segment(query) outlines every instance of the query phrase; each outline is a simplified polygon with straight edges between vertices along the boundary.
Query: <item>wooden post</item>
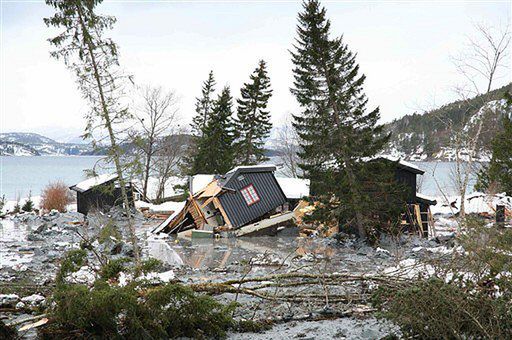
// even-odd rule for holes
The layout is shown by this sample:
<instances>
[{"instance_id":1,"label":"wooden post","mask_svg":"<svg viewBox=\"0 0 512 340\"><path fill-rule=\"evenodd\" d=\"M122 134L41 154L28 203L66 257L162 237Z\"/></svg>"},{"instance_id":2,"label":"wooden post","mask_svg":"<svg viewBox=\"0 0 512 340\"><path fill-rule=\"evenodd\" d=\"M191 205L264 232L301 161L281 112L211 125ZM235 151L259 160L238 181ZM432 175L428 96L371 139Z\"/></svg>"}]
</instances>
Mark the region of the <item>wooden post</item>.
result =
<instances>
[{"instance_id":1,"label":"wooden post","mask_svg":"<svg viewBox=\"0 0 512 340\"><path fill-rule=\"evenodd\" d=\"M505 206L503 205L496 205L496 223L501 226L503 226L505 221Z\"/></svg>"}]
</instances>

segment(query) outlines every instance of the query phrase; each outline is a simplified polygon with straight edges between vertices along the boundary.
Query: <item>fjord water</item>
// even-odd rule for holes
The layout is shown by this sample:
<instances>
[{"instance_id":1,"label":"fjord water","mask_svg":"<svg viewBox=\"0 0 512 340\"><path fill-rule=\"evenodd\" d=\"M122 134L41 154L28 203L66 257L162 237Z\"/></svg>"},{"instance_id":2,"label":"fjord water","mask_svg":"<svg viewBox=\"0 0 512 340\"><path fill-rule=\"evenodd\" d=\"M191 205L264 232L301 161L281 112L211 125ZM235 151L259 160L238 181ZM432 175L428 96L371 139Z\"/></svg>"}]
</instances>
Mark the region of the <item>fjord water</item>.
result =
<instances>
[{"instance_id":1,"label":"fjord water","mask_svg":"<svg viewBox=\"0 0 512 340\"><path fill-rule=\"evenodd\" d=\"M84 170L91 169L102 158L98 156L28 156L18 157L0 156L0 196L4 194L7 200L15 200L17 196L23 198L30 193L34 196L40 195L42 189L51 181L61 180L67 185L73 185L85 178ZM448 162L416 162L415 164L426 172L424 176L418 176L419 192L431 196L441 196L435 180L447 195L452 195L456 192L451 175L454 163ZM476 178L472 175L469 185L469 192L471 192Z\"/></svg>"},{"instance_id":2,"label":"fjord water","mask_svg":"<svg viewBox=\"0 0 512 340\"><path fill-rule=\"evenodd\" d=\"M91 169L102 158L97 156L23 156L19 157L11 156L0 156L0 196L5 195L7 200L14 200L18 197L23 198L27 196L30 191L32 196L36 196L40 195L42 189L50 182L60 180L69 186L77 183L85 178L84 170Z\"/></svg>"}]
</instances>

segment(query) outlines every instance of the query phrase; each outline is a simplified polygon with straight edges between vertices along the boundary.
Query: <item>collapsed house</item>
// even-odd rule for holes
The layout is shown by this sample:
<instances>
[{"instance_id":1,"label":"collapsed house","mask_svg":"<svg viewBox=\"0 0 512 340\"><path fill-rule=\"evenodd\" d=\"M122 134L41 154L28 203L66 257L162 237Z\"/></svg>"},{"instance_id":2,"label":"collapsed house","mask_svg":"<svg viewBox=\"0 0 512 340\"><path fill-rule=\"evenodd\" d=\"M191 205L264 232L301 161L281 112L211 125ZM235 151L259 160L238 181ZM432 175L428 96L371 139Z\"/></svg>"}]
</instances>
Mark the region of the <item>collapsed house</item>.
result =
<instances>
[{"instance_id":1,"label":"collapsed house","mask_svg":"<svg viewBox=\"0 0 512 340\"><path fill-rule=\"evenodd\" d=\"M278 225L292 219L294 215L292 209L302 197L309 195L309 180L289 179L284 183L285 191L274 174L276 167L272 165L259 165L257 166L240 166L233 169L224 175L196 175L190 179L190 196L182 210L175 215L171 216L157 227L154 232L178 233L188 230L199 230L209 234L223 232L228 232L235 236L254 235L264 231L265 233L275 231Z\"/></svg>"},{"instance_id":2,"label":"collapsed house","mask_svg":"<svg viewBox=\"0 0 512 340\"><path fill-rule=\"evenodd\" d=\"M112 207L122 205L123 201L121 192L121 188L117 180L118 176L114 174L103 174L87 179L68 188L76 192L77 200L77 211L85 215L94 210L105 212L109 211ZM126 186L127 193L130 202L133 203L134 191L131 183L127 181Z\"/></svg>"}]
</instances>

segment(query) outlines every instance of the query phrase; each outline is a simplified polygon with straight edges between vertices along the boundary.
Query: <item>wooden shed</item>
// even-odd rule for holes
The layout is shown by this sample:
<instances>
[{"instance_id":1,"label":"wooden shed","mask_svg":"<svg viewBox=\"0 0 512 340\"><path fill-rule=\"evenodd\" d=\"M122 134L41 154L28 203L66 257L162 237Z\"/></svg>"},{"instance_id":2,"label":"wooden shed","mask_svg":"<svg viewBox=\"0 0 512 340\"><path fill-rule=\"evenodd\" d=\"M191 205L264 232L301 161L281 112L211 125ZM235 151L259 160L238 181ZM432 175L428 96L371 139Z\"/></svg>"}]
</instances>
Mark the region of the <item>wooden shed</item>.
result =
<instances>
[{"instance_id":1,"label":"wooden shed","mask_svg":"<svg viewBox=\"0 0 512 340\"><path fill-rule=\"evenodd\" d=\"M111 174L105 174L93 177L71 186L70 189L77 193L77 211L85 215L94 210L105 212L110 210L114 206L122 205L121 187L117 181L117 175ZM133 192L131 183L127 182L126 187L129 197L129 201L133 204Z\"/></svg>"},{"instance_id":2,"label":"wooden shed","mask_svg":"<svg viewBox=\"0 0 512 340\"><path fill-rule=\"evenodd\" d=\"M424 175L424 171L413 164L390 156L381 156L380 159L384 159L396 163L395 176L396 181L404 185L407 191L406 200L406 210L402 217L402 224L410 231L417 231L420 236L428 237L429 233L429 229L433 231L433 221L430 209L430 206L437 204L436 200L428 197L417 192L417 175Z\"/></svg>"}]
</instances>

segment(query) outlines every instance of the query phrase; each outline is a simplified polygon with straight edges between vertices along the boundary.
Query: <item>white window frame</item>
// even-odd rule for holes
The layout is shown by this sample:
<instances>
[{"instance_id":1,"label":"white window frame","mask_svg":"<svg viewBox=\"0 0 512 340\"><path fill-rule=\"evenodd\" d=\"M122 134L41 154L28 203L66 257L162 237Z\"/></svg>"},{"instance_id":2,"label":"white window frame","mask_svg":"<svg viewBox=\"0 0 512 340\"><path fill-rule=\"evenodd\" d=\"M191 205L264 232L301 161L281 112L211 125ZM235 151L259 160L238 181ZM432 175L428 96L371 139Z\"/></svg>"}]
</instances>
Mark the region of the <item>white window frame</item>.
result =
<instances>
[{"instance_id":1,"label":"white window frame","mask_svg":"<svg viewBox=\"0 0 512 340\"><path fill-rule=\"evenodd\" d=\"M247 205L250 206L260 201L260 197L254 187L253 184L249 184L249 185L240 190L241 193Z\"/></svg>"}]
</instances>

